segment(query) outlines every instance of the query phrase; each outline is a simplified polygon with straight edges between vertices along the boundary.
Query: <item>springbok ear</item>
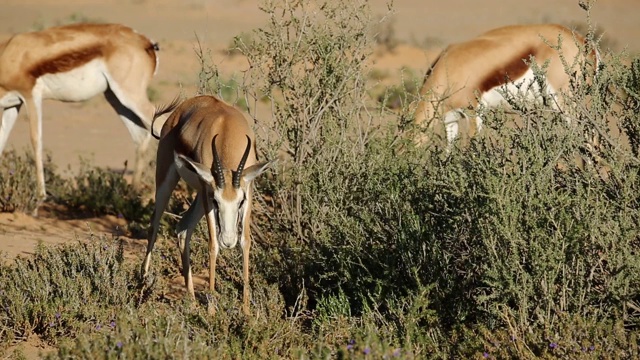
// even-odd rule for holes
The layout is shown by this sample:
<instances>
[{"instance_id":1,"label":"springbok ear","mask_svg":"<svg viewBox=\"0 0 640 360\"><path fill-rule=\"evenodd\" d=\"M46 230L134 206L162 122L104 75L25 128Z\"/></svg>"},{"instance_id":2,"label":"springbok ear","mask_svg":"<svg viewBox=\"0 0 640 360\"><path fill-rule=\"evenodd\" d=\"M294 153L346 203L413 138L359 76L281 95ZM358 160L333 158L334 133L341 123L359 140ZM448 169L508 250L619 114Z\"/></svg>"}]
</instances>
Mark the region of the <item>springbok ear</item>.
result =
<instances>
[{"instance_id":1,"label":"springbok ear","mask_svg":"<svg viewBox=\"0 0 640 360\"><path fill-rule=\"evenodd\" d=\"M278 159L277 158L270 161L266 162L259 163L251 166L245 169L244 170L242 175L245 182L248 183L252 181L261 174L265 171L271 166L276 163Z\"/></svg>"},{"instance_id":2,"label":"springbok ear","mask_svg":"<svg viewBox=\"0 0 640 360\"><path fill-rule=\"evenodd\" d=\"M208 183L214 182L214 178L212 174L211 170L202 164L194 161L187 157L183 155L178 155L179 159L183 161L186 167L193 172L194 172L203 180Z\"/></svg>"}]
</instances>

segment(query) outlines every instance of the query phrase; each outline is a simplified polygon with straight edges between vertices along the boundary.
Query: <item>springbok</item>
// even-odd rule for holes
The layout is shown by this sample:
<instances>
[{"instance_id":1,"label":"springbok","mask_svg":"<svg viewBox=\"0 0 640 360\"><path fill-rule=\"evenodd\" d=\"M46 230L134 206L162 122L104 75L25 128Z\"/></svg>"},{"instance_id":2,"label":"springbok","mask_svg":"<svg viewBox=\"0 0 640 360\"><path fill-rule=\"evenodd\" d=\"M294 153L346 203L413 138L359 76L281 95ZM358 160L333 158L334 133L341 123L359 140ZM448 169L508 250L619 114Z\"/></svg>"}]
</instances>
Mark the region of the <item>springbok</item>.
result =
<instances>
[{"instance_id":1,"label":"springbok","mask_svg":"<svg viewBox=\"0 0 640 360\"><path fill-rule=\"evenodd\" d=\"M152 217L146 254L141 271L143 279L147 276L152 252L157 236L160 219L174 189L181 177L197 192L196 198L177 225L178 243L182 261L182 270L186 287L191 297L195 298L189 255L189 244L194 228L202 217L206 215L209 237L209 291L214 292L216 259L220 248L234 248L239 238L243 256L243 312L249 315L249 253L251 244L250 229L252 202L252 181L276 161L257 163L253 131L243 114L231 106L212 96L199 96L187 100L178 105L177 100L163 109L157 110L154 119L173 111L163 125L159 139L157 158L155 208ZM210 306L210 312L216 311Z\"/></svg>"},{"instance_id":2,"label":"springbok","mask_svg":"<svg viewBox=\"0 0 640 360\"><path fill-rule=\"evenodd\" d=\"M42 31L17 34L0 45L0 107L3 111L0 127L0 155L4 149L22 104L26 105L30 126L31 140L35 155L38 194L41 199L46 197L42 149L42 99L51 99L68 102L81 102L102 93L121 118L137 146L133 180L134 185L139 181L142 171L142 157L151 140L148 128L155 109L147 97L147 87L158 66L157 44L127 27L117 24L74 24L50 28Z\"/></svg>"},{"instance_id":3,"label":"springbok","mask_svg":"<svg viewBox=\"0 0 640 360\"><path fill-rule=\"evenodd\" d=\"M544 91L554 100L552 106L562 106L562 99L557 95L568 90L572 77L581 71L581 63L585 60L584 51L585 38L563 26L551 24L523 25L508 26L492 30L468 41L451 45L441 52L427 72L420 93L422 98L416 109L414 124L424 131L425 121L437 133L445 132L449 146L459 134L470 136L482 128L482 120L474 111L481 104L486 107L495 107L506 103L503 95L504 91L511 93L521 92L532 98ZM545 81L541 83L535 78L533 62L541 68L546 65ZM594 48L589 55L588 61L597 68L600 57ZM428 137L425 133L420 132L416 139L418 144L423 144ZM571 74L565 68L565 64L569 66Z\"/></svg>"}]
</instances>

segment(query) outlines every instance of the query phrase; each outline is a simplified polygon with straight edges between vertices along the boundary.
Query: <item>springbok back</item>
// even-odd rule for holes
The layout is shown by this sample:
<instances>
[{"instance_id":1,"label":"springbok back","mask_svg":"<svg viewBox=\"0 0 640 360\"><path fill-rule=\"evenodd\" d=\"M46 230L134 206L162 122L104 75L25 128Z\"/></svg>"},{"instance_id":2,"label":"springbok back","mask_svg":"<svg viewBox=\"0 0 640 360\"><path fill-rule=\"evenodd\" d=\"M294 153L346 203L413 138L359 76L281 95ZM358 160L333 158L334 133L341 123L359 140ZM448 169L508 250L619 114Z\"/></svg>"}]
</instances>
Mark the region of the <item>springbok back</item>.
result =
<instances>
[{"instance_id":1,"label":"springbok back","mask_svg":"<svg viewBox=\"0 0 640 360\"><path fill-rule=\"evenodd\" d=\"M581 71L581 61L587 58L596 68L599 56L595 50L586 56L581 46L585 45L585 39L580 35L560 25L544 24L542 25L520 25L504 27L492 30L468 41L450 45L440 54L427 71L420 93L423 98L417 106L414 123L419 127L429 128L437 134L446 133L446 138L449 145L458 135L471 136L482 127L482 120L474 111L480 103L486 107L494 107L506 103L501 91L514 93L519 91L533 98L542 90L555 99L557 104L562 105L562 99L556 95L568 91L571 78ZM534 61L540 68L548 61L544 82L544 88L540 88L540 82L536 81L532 67ZM428 136L421 132L416 139L419 144L426 142ZM569 75L565 68L561 56L565 59L568 66L573 66ZM560 46L559 51L554 48Z\"/></svg>"},{"instance_id":2,"label":"springbok back","mask_svg":"<svg viewBox=\"0 0 640 360\"><path fill-rule=\"evenodd\" d=\"M75 24L50 28L42 31L18 34L0 45L0 109L2 116L0 127L0 154L4 148L22 105L26 105L30 124L31 140L34 149L37 174L38 195L42 198L46 197L42 155L42 99L51 99L68 102L84 101L102 93L121 118L137 146L133 183L138 183L142 170L142 156L150 141L149 127L155 109L148 99L146 91L152 77L157 70L158 58L156 52L158 48L150 39L125 26L117 24Z\"/></svg>"}]
</instances>

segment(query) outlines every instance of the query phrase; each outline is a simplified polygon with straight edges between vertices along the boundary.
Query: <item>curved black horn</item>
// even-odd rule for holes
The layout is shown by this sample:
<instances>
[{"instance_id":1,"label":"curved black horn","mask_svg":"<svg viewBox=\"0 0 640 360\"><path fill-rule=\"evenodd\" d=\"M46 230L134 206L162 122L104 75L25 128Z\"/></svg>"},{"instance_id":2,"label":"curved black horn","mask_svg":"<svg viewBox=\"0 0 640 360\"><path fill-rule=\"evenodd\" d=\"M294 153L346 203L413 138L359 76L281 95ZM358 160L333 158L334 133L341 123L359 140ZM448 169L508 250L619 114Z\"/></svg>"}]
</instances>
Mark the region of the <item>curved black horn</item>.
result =
<instances>
[{"instance_id":1,"label":"curved black horn","mask_svg":"<svg viewBox=\"0 0 640 360\"><path fill-rule=\"evenodd\" d=\"M245 164L251 149L251 140L249 136L247 135L247 139L248 143L241 160L236 171L233 174L233 184L234 188L239 188L240 184L240 181Z\"/></svg>"},{"instance_id":2,"label":"curved black horn","mask_svg":"<svg viewBox=\"0 0 640 360\"><path fill-rule=\"evenodd\" d=\"M218 134L216 134L213 139L212 145L213 159L214 157L213 168L213 174L215 179L216 185L221 189L224 185L224 177L222 168L219 156L218 155L215 143Z\"/></svg>"}]
</instances>

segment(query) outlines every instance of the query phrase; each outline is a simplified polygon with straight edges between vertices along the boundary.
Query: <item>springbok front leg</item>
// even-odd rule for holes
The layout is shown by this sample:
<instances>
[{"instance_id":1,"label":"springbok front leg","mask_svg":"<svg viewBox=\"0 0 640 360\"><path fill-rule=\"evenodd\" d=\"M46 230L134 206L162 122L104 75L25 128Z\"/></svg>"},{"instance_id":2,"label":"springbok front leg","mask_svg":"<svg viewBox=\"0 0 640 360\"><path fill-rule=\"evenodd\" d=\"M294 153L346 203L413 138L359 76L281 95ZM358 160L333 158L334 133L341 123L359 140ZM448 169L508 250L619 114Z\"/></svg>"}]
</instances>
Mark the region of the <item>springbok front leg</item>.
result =
<instances>
[{"instance_id":1,"label":"springbok front leg","mask_svg":"<svg viewBox=\"0 0 640 360\"><path fill-rule=\"evenodd\" d=\"M156 169L156 190L154 211L151 220L151 226L149 231L147 248L144 260L141 269L141 276L143 280L148 274L152 252L158 235L160 220L169 201L172 193L177 185L180 178L174 164L162 162L158 162ZM164 156L162 152L167 148L159 148L158 157Z\"/></svg>"},{"instance_id":2,"label":"springbok front leg","mask_svg":"<svg viewBox=\"0 0 640 360\"><path fill-rule=\"evenodd\" d=\"M209 291L213 294L215 291L215 278L217 258L219 251L219 245L217 239L217 221L209 196L205 196L202 209L203 209L206 215L206 220L209 237L209 242L208 246L209 254ZM215 315L215 304L209 304L209 312L211 315Z\"/></svg>"},{"instance_id":3,"label":"springbok front leg","mask_svg":"<svg viewBox=\"0 0 640 360\"><path fill-rule=\"evenodd\" d=\"M10 133L14 126L18 116L20 105L19 105L8 108L6 108L2 114L2 117L0 125L0 154L2 154L7 142Z\"/></svg>"},{"instance_id":4,"label":"springbok front leg","mask_svg":"<svg viewBox=\"0 0 640 360\"><path fill-rule=\"evenodd\" d=\"M247 210L247 213L243 223L244 232L241 241L241 246L243 258L243 313L246 315L250 315L250 295L251 291L250 286L250 254L251 242L252 242L250 234L250 221L252 208ZM248 197L251 197L252 190L249 189Z\"/></svg>"},{"instance_id":5,"label":"springbok front leg","mask_svg":"<svg viewBox=\"0 0 640 360\"><path fill-rule=\"evenodd\" d=\"M219 246L217 240L216 221L214 211L212 208L211 202L207 196L204 196L205 200L203 202L203 209L206 216L207 227L209 235L209 281L209 289L211 292L215 291L215 275L217 256L219 252Z\"/></svg>"},{"instance_id":6,"label":"springbok front leg","mask_svg":"<svg viewBox=\"0 0 640 360\"><path fill-rule=\"evenodd\" d=\"M44 171L42 137L42 114L41 110L42 106L42 99L40 94L36 93L30 98L26 98L26 104L30 126L30 130L31 142L34 153L34 157L36 168L36 179L39 203L45 200L46 196ZM37 211L38 206L34 212L34 216Z\"/></svg>"}]
</instances>

